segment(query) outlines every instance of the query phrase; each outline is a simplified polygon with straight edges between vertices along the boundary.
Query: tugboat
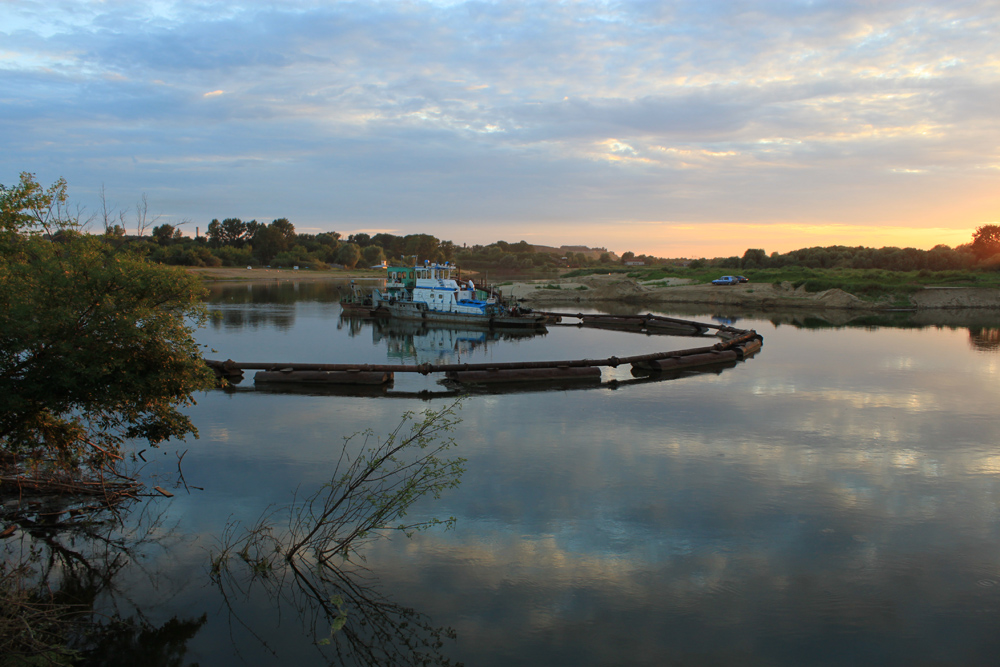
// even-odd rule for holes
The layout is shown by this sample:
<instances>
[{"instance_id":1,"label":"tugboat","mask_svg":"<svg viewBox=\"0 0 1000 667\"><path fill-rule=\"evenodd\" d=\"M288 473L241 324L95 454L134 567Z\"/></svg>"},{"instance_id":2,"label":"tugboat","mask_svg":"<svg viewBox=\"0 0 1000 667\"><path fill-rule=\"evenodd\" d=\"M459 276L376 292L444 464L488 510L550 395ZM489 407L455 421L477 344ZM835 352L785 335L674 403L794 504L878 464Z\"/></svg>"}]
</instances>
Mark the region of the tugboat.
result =
<instances>
[{"instance_id":1,"label":"tugboat","mask_svg":"<svg viewBox=\"0 0 1000 667\"><path fill-rule=\"evenodd\" d=\"M412 267L388 266L385 290L375 289L371 296L371 306L376 314L405 320L452 324L470 324L493 328L516 327L542 327L547 318L515 303L507 303L496 291L477 289L472 280L461 283L451 276L458 268L450 263L440 264L425 261L424 265L416 265Z\"/></svg>"},{"instance_id":2,"label":"tugboat","mask_svg":"<svg viewBox=\"0 0 1000 667\"><path fill-rule=\"evenodd\" d=\"M345 313L370 314L374 307L371 294L364 294L361 289L357 286L354 280L350 280L350 294L341 298L340 304Z\"/></svg>"}]
</instances>

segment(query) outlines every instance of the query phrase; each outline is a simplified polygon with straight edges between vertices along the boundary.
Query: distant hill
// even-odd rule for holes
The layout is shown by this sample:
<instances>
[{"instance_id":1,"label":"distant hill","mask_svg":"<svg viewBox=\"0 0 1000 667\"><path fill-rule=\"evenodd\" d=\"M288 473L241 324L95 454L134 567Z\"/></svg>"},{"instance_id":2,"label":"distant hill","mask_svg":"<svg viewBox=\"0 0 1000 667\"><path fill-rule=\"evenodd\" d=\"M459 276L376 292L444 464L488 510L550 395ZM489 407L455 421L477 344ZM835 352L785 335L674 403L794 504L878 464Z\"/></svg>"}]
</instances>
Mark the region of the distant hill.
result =
<instances>
[{"instance_id":1,"label":"distant hill","mask_svg":"<svg viewBox=\"0 0 1000 667\"><path fill-rule=\"evenodd\" d=\"M565 256L568 252L577 253L581 253L590 259L599 259L602 254L608 253L613 261L618 261L619 257L614 253L609 251L605 248L591 248L587 246L576 246L564 245L557 248L555 247L539 245L533 245L535 252L552 254L561 256Z\"/></svg>"}]
</instances>

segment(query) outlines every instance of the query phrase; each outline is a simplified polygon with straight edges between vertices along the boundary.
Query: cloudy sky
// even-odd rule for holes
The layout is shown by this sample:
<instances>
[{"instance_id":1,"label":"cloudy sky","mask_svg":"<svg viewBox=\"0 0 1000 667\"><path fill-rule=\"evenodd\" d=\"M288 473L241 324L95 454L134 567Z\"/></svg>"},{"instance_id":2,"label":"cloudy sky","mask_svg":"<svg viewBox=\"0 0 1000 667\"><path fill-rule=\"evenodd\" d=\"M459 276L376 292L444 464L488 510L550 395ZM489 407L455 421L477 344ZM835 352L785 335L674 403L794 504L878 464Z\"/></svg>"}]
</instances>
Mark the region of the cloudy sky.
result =
<instances>
[{"instance_id":1,"label":"cloudy sky","mask_svg":"<svg viewBox=\"0 0 1000 667\"><path fill-rule=\"evenodd\" d=\"M206 227L211 218L289 218L299 231L426 233L461 244L527 240L539 244L582 244L675 257L741 254L749 246L774 251L829 244L930 247L968 242L976 225L1000 221L1000 2L996 0L821 0L535 1L230 2L2 0L0 9L0 183L12 184L20 171L33 171L44 184L65 176L72 199L94 212L102 185L111 204L130 209L143 193L159 221Z\"/></svg>"}]
</instances>

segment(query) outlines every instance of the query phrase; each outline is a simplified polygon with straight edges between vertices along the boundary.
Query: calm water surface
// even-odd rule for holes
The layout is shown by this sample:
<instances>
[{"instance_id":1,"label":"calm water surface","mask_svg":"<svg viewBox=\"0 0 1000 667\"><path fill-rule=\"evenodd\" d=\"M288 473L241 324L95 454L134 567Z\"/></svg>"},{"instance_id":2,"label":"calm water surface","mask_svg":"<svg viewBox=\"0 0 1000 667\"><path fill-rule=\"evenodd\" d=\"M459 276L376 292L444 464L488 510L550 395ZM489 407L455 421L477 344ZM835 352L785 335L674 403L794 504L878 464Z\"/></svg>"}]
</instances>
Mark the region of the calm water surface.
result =
<instances>
[{"instance_id":1,"label":"calm water surface","mask_svg":"<svg viewBox=\"0 0 1000 667\"><path fill-rule=\"evenodd\" d=\"M948 326L919 325L899 315L899 326L825 326L841 314L774 316L704 311L678 315L706 321L729 318L764 335L764 350L752 360L724 370L657 382L635 380L626 367L607 372L598 388L471 394L461 406L457 454L468 459L460 487L416 503L409 518L456 517L455 529L394 536L367 548L364 569L345 567L346 627L364 635L384 613L389 630L376 644L431 638L431 631L392 627L412 611L422 626L454 629L431 654L468 665L987 665L1000 660L1000 351L996 346L1000 316L942 314ZM331 633L317 601L290 580L251 584L236 574L223 591L209 581L210 555L229 521L246 525L328 480L345 436L368 428L386 434L406 411L443 408L454 399L435 377L398 376L392 391L361 396L254 392L252 378L230 392L207 392L190 411L202 438L165 446L145 472L177 493L146 508L158 520L149 544L119 577L118 593L108 602L124 614L136 607L156 627L174 618L194 623L182 651L184 665L365 664L374 660L336 635L329 646L315 645ZM535 337L489 336L481 332L409 330L342 320L335 285L218 286L211 295L214 318L198 335L209 357L242 361L389 362L605 358L710 344L696 339L557 327ZM177 455L186 450L180 481Z\"/></svg>"}]
</instances>

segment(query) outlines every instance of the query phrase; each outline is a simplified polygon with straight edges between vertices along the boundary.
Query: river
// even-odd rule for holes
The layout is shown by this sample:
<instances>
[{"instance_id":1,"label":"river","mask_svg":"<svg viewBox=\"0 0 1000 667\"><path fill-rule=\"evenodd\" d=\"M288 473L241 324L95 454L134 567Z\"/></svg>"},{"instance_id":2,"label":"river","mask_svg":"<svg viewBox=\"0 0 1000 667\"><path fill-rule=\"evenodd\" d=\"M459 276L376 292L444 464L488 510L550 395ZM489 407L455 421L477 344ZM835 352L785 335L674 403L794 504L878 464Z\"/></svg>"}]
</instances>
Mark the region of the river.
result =
<instances>
[{"instance_id":1,"label":"river","mask_svg":"<svg viewBox=\"0 0 1000 667\"><path fill-rule=\"evenodd\" d=\"M189 410L201 439L145 451L143 475L175 496L151 500L133 520L147 535L101 600L122 616L138 615L149 628L179 628L171 649L182 664L413 664L414 650L434 662L487 665L986 665L1000 656L1000 380L999 313L896 315L884 322L849 322L846 313L759 314L692 309L664 314L757 330L765 341L757 357L724 369L656 381L633 376L627 367L606 370L599 386L547 386L536 391L460 393L429 376L399 374L389 391L288 393L255 390L251 376L229 391L207 391ZM215 286L210 297L211 323L197 334L207 357L243 361L404 363L602 358L700 346L714 341L555 326L542 335L522 336L398 327L341 319L338 285L319 283ZM279 533L287 523L284 508L328 482L347 436L370 429L376 439L390 433L406 412L448 407L462 393L452 453L465 459L460 486L414 503L407 521L455 518L454 525L372 541L361 549L364 561L321 574L290 573L280 565L257 577L237 555L213 584L212 558L266 515Z\"/></svg>"}]
</instances>

